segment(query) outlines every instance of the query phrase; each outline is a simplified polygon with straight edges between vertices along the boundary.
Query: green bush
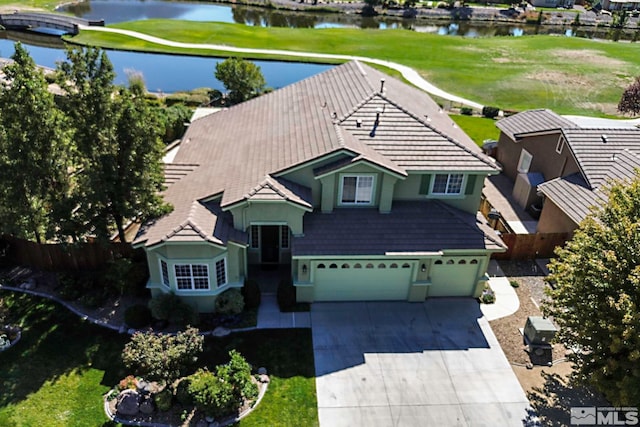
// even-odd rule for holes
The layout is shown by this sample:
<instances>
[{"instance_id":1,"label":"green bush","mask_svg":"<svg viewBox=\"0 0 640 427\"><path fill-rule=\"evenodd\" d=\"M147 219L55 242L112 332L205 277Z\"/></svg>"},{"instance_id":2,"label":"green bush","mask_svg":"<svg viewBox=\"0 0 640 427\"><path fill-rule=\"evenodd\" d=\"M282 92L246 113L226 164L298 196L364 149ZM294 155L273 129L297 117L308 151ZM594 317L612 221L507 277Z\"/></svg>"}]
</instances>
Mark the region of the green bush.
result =
<instances>
[{"instance_id":1,"label":"green bush","mask_svg":"<svg viewBox=\"0 0 640 427\"><path fill-rule=\"evenodd\" d=\"M180 380L176 387L175 395L176 399L180 404L185 406L190 405L194 403L192 395L189 392L189 386L190 382L189 377Z\"/></svg>"},{"instance_id":2,"label":"green bush","mask_svg":"<svg viewBox=\"0 0 640 427\"><path fill-rule=\"evenodd\" d=\"M203 411L209 416L216 418L225 416L231 414L238 409L241 403L234 396L232 383L224 382L212 373L206 370L201 369L189 377L189 381L188 390L197 408Z\"/></svg>"},{"instance_id":3,"label":"green bush","mask_svg":"<svg viewBox=\"0 0 640 427\"><path fill-rule=\"evenodd\" d=\"M491 304L495 303L495 299L496 300L494 291L488 287L486 287L483 291L480 297L480 302L484 304Z\"/></svg>"},{"instance_id":4,"label":"green bush","mask_svg":"<svg viewBox=\"0 0 640 427\"><path fill-rule=\"evenodd\" d=\"M166 335L149 332L136 332L125 346L122 352L122 360L124 365L136 374L152 381L164 381L169 385L186 373L198 359L203 350L204 339L196 328L190 328L183 332L179 332L175 335Z\"/></svg>"},{"instance_id":5,"label":"green bush","mask_svg":"<svg viewBox=\"0 0 640 427\"><path fill-rule=\"evenodd\" d=\"M295 306L296 302L296 291L291 279L284 279L279 282L277 293L277 299L280 311L284 312L289 311Z\"/></svg>"},{"instance_id":6,"label":"green bush","mask_svg":"<svg viewBox=\"0 0 640 427\"><path fill-rule=\"evenodd\" d=\"M229 351L230 361L226 366L230 378L230 382L233 384L235 394L238 399L255 399L258 395L258 386L252 381L251 370L251 366L241 354L235 350ZM224 378L224 377L219 375L219 377Z\"/></svg>"},{"instance_id":7,"label":"green bush","mask_svg":"<svg viewBox=\"0 0 640 427\"><path fill-rule=\"evenodd\" d=\"M473 112L472 108L468 107L461 107L460 112L462 115L466 115L470 116L474 113Z\"/></svg>"},{"instance_id":8,"label":"green bush","mask_svg":"<svg viewBox=\"0 0 640 427\"><path fill-rule=\"evenodd\" d=\"M520 285L518 281L516 280L510 280L510 285L514 288L518 288Z\"/></svg>"},{"instance_id":9,"label":"green bush","mask_svg":"<svg viewBox=\"0 0 640 427\"><path fill-rule=\"evenodd\" d=\"M240 290L235 288L233 288L226 291L218 296L215 301L215 309L216 313L224 315L234 315L239 314L243 311L245 303L244 302L244 298Z\"/></svg>"},{"instance_id":10,"label":"green bush","mask_svg":"<svg viewBox=\"0 0 640 427\"><path fill-rule=\"evenodd\" d=\"M125 322L129 327L137 329L143 328L147 326L151 323L152 318L150 309L146 306L141 304L137 304L127 308L124 314L124 318Z\"/></svg>"},{"instance_id":11,"label":"green bush","mask_svg":"<svg viewBox=\"0 0 640 427\"><path fill-rule=\"evenodd\" d=\"M164 412L170 410L172 406L173 395L169 387L165 387L163 390L154 395L154 402L159 410Z\"/></svg>"},{"instance_id":12,"label":"green bush","mask_svg":"<svg viewBox=\"0 0 640 427\"><path fill-rule=\"evenodd\" d=\"M245 308L248 310L258 308L260 304L261 300L261 292L258 283L254 280L248 279L250 280L246 280L242 289L242 294L244 298Z\"/></svg>"},{"instance_id":13,"label":"green bush","mask_svg":"<svg viewBox=\"0 0 640 427\"><path fill-rule=\"evenodd\" d=\"M199 321L198 313L187 303L173 293L169 293L167 294L163 294L153 298L149 302L149 306L153 318L176 324L180 326L197 325Z\"/></svg>"},{"instance_id":14,"label":"green bush","mask_svg":"<svg viewBox=\"0 0 640 427\"><path fill-rule=\"evenodd\" d=\"M482 115L487 118L494 118L498 116L500 111L501 110L497 107L489 106L484 106L482 110Z\"/></svg>"},{"instance_id":15,"label":"green bush","mask_svg":"<svg viewBox=\"0 0 640 427\"><path fill-rule=\"evenodd\" d=\"M85 307L93 309L98 308L103 306L108 299L109 295L107 291L103 289L98 289L94 291L86 291L79 297L78 301Z\"/></svg>"}]
</instances>

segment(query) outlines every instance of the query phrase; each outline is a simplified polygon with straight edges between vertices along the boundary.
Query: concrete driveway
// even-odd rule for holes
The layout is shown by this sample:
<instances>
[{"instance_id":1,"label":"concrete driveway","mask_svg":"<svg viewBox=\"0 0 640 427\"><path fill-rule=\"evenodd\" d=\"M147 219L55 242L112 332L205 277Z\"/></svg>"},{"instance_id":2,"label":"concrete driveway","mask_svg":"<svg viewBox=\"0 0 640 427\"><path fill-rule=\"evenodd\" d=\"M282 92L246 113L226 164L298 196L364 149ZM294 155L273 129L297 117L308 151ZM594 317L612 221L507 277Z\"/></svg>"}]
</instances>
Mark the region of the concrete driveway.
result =
<instances>
[{"instance_id":1,"label":"concrete driveway","mask_svg":"<svg viewBox=\"0 0 640 427\"><path fill-rule=\"evenodd\" d=\"M494 335L474 299L438 299L422 303L382 302L342 303L313 303L311 316L320 425L329 427L352 426L522 426L530 423L529 403Z\"/></svg>"}]
</instances>

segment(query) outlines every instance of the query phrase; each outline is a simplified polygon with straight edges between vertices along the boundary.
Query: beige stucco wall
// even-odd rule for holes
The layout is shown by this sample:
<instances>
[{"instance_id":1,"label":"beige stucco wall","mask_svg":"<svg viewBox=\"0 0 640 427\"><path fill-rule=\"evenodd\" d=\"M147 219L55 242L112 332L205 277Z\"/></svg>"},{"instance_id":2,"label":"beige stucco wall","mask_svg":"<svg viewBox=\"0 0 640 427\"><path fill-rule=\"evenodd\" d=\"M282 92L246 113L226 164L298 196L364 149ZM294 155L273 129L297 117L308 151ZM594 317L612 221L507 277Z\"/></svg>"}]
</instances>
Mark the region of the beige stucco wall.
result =
<instances>
[{"instance_id":1,"label":"beige stucco wall","mask_svg":"<svg viewBox=\"0 0 640 427\"><path fill-rule=\"evenodd\" d=\"M550 199L545 199L543 207L537 227L537 232L542 233L558 233L573 232L578 226L555 204Z\"/></svg>"},{"instance_id":2,"label":"beige stucco wall","mask_svg":"<svg viewBox=\"0 0 640 427\"><path fill-rule=\"evenodd\" d=\"M497 154L497 159L503 167L503 172L515 182L518 173L517 168L522 149L527 150L532 156L532 161L529 172L538 172L543 174L546 181L561 176L566 176L579 171L579 169L566 142L560 154L555 151L561 133L523 138L516 143L503 133L501 133L498 143Z\"/></svg>"}]
</instances>

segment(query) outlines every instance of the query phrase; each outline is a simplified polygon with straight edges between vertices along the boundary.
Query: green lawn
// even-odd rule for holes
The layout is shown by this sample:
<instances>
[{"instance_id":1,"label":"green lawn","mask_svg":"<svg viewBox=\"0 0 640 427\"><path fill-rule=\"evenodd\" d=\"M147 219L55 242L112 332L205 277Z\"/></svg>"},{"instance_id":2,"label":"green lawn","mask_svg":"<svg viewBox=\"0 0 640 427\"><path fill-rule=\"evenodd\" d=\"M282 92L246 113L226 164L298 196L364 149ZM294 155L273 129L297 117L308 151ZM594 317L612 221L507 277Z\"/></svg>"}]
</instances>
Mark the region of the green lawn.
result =
<instances>
[{"instance_id":1,"label":"green lawn","mask_svg":"<svg viewBox=\"0 0 640 427\"><path fill-rule=\"evenodd\" d=\"M49 10L54 10L56 6L57 6L66 2L62 0L26 0L22 1L12 0L0 0L0 7L4 6L11 7L15 7L16 9L23 8L39 8Z\"/></svg>"},{"instance_id":2,"label":"green lawn","mask_svg":"<svg viewBox=\"0 0 640 427\"><path fill-rule=\"evenodd\" d=\"M500 132L495 125L496 121L495 120L477 116L455 115L449 115L465 133L474 140L478 146L482 147L484 140L489 139L497 140Z\"/></svg>"},{"instance_id":3,"label":"green lawn","mask_svg":"<svg viewBox=\"0 0 640 427\"><path fill-rule=\"evenodd\" d=\"M171 40L194 43L211 43L254 48L270 48L297 51L359 55L397 62L417 69L423 77L445 90L481 103L511 110L521 110L533 108L549 108L563 114L612 114L623 90L640 72L640 45L633 43L623 43L551 36L499 37L471 39L453 36L442 36L403 30L317 29L265 28L233 24L192 22L171 20L148 20L113 25L113 27L133 30ZM85 31L69 40L78 43L112 48L226 56L226 53L169 48L118 35Z\"/></svg>"},{"instance_id":4,"label":"green lawn","mask_svg":"<svg viewBox=\"0 0 640 427\"><path fill-rule=\"evenodd\" d=\"M121 364L120 353L129 337L82 321L64 308L46 299L2 292L0 297L10 305L9 323L23 325L23 339L14 347L0 354L0 426L6 427L21 426L98 426L108 421L102 409L102 395L128 373ZM309 329L293 330L264 330L233 334L223 339L206 338L202 362L208 366L224 363L230 349L238 349L252 365L268 367L272 381L262 402L255 412L241 422L240 426L314 426L318 424L311 333Z\"/></svg>"}]
</instances>

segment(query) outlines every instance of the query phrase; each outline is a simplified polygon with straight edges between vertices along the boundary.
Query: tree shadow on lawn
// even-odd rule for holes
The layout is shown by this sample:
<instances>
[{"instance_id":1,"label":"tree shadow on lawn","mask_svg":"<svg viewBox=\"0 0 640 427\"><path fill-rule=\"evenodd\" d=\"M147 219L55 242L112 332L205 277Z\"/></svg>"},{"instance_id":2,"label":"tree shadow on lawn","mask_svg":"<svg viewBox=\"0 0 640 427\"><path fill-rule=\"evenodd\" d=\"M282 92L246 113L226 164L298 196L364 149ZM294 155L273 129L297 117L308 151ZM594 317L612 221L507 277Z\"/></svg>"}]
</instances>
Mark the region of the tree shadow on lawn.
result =
<instances>
[{"instance_id":1,"label":"tree shadow on lawn","mask_svg":"<svg viewBox=\"0 0 640 427\"><path fill-rule=\"evenodd\" d=\"M198 364L211 367L228 362L228 352L233 349L239 351L254 368L264 367L268 369L269 374L281 378L288 378L298 376L309 378L315 378L314 356L310 329L261 329L239 333L235 333L223 338L208 337L205 341L205 350Z\"/></svg>"},{"instance_id":2,"label":"tree shadow on lawn","mask_svg":"<svg viewBox=\"0 0 640 427\"><path fill-rule=\"evenodd\" d=\"M129 337L84 321L61 305L47 299L24 294L2 293L0 297L4 298L10 305L7 323L19 325L22 329L22 338L14 347L0 354L0 407L19 402L38 390L48 381L54 381L60 377L73 371L81 373L90 368L104 371L102 385L111 386L123 377L124 370L120 357L122 349Z\"/></svg>"},{"instance_id":3,"label":"tree shadow on lawn","mask_svg":"<svg viewBox=\"0 0 640 427\"><path fill-rule=\"evenodd\" d=\"M570 425L570 407L611 406L601 395L586 387L575 384L570 380L556 373L550 374L551 373L542 372L545 382L542 388L538 387L534 388L532 392L527 393L529 401L537 413L541 421L543 426L560 427Z\"/></svg>"}]
</instances>

